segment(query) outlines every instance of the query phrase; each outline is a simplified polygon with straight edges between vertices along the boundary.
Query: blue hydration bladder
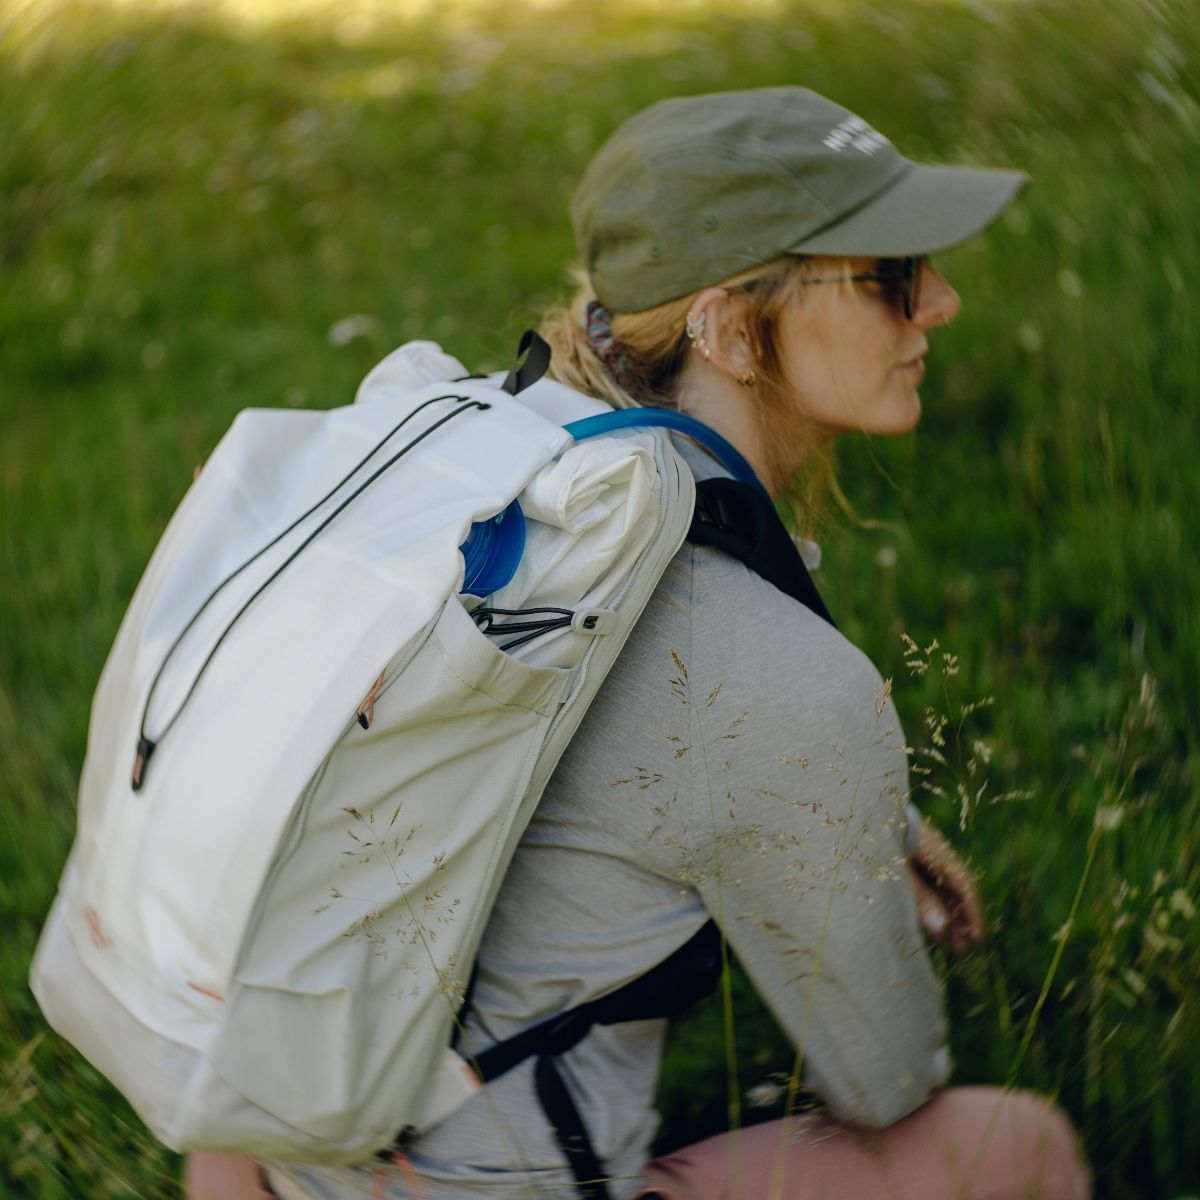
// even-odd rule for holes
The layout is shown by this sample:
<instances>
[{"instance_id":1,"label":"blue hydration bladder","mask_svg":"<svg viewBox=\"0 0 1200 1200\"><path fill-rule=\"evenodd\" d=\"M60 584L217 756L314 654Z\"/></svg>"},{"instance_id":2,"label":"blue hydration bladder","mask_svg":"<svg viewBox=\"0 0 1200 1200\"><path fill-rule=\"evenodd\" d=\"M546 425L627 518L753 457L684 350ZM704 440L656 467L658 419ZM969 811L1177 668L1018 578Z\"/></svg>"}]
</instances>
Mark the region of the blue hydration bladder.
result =
<instances>
[{"instance_id":1,"label":"blue hydration bladder","mask_svg":"<svg viewBox=\"0 0 1200 1200\"><path fill-rule=\"evenodd\" d=\"M465 574L461 592L479 596L487 596L508 584L515 574L524 550L526 539L525 520L518 501L514 500L494 518L473 524L466 540L459 548L465 560Z\"/></svg>"}]
</instances>

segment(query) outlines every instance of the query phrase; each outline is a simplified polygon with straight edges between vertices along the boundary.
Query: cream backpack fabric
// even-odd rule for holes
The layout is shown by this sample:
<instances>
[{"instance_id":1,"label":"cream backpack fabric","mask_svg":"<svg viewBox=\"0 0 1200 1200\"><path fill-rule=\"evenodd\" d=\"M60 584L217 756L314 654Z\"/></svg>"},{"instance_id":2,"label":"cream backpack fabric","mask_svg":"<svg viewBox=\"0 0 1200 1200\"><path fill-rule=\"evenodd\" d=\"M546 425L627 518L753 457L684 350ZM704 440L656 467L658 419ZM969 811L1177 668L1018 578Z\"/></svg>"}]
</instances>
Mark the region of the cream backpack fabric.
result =
<instances>
[{"instance_id":1,"label":"cream backpack fabric","mask_svg":"<svg viewBox=\"0 0 1200 1200\"><path fill-rule=\"evenodd\" d=\"M606 407L545 379L512 396L497 379L465 379L462 366L425 342L393 353L365 379L354 405L326 412L249 409L237 418L175 513L136 591L96 690L80 789L77 836L34 961L31 984L48 1020L124 1093L156 1136L175 1149L217 1149L327 1163L364 1161L402 1131L436 1124L481 1085L450 1047L456 1014L498 886L545 783L689 525L692 478L663 430L631 430L576 443L562 426ZM463 593L463 543L519 498L527 539L515 576L485 599Z\"/></svg>"}]
</instances>

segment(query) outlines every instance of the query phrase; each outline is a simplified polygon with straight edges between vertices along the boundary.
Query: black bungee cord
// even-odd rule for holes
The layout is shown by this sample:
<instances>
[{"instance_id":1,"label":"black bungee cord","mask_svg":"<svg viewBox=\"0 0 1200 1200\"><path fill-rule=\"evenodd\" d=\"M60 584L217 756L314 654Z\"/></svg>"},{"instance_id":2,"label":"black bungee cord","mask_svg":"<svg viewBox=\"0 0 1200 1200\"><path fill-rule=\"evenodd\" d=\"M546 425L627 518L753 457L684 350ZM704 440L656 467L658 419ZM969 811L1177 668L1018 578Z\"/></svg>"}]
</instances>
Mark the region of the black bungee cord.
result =
<instances>
[{"instance_id":1,"label":"black bungee cord","mask_svg":"<svg viewBox=\"0 0 1200 1200\"><path fill-rule=\"evenodd\" d=\"M448 421L472 409L487 411L492 405L460 395L447 394L431 398L415 408L377 443L351 470L305 512L219 582L184 626L168 649L151 682L143 708L139 725L139 734L131 780L132 791L140 790L151 755L179 718L220 646L239 619L262 593L341 512L398 460ZM189 631L214 599L233 579L295 529L330 499L410 420L428 406L444 400L452 400L460 405L430 426L379 467L325 518L251 595L228 622L199 668L184 697L157 737L152 741L146 734L146 723L154 694L169 661Z\"/></svg>"},{"instance_id":2,"label":"black bungee cord","mask_svg":"<svg viewBox=\"0 0 1200 1200\"><path fill-rule=\"evenodd\" d=\"M498 647L504 651L516 648L545 633L570 626L575 615L572 610L559 607L540 607L524 609L511 609L487 606L475 609L471 614L481 632L488 636L503 637L513 634L525 635L502 644ZM495 624L494 616L518 617L523 616L533 617L538 614L552 614L546 618L527 621L509 621L502 624Z\"/></svg>"}]
</instances>

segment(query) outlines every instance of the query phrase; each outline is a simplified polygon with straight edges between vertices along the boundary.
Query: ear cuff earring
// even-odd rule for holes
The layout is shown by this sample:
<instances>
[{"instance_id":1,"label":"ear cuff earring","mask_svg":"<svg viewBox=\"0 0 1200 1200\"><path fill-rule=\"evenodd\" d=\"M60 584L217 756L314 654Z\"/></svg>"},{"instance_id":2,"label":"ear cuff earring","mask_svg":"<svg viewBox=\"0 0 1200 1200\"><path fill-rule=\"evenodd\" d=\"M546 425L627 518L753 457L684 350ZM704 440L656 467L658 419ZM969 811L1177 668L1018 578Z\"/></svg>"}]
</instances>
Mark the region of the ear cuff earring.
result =
<instances>
[{"instance_id":1,"label":"ear cuff earring","mask_svg":"<svg viewBox=\"0 0 1200 1200\"><path fill-rule=\"evenodd\" d=\"M710 350L704 335L706 314L702 313L698 315L689 311L686 317L685 326L685 333L690 343L707 361L710 356Z\"/></svg>"}]
</instances>

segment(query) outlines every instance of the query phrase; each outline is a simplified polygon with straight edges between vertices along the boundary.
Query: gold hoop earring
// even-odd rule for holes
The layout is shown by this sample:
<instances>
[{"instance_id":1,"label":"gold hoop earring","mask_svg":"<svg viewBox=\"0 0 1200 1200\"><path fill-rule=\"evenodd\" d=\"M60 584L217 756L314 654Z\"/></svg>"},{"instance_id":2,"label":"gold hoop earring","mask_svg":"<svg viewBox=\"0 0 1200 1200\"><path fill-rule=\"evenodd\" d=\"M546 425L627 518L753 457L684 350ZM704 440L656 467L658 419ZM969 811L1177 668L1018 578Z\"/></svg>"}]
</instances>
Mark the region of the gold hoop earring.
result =
<instances>
[{"instance_id":1,"label":"gold hoop earring","mask_svg":"<svg viewBox=\"0 0 1200 1200\"><path fill-rule=\"evenodd\" d=\"M738 377L737 382L744 387L753 387L757 382L757 375L755 369L751 369Z\"/></svg>"}]
</instances>

